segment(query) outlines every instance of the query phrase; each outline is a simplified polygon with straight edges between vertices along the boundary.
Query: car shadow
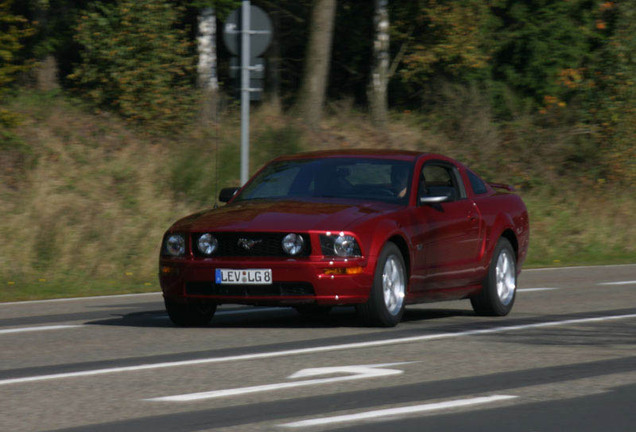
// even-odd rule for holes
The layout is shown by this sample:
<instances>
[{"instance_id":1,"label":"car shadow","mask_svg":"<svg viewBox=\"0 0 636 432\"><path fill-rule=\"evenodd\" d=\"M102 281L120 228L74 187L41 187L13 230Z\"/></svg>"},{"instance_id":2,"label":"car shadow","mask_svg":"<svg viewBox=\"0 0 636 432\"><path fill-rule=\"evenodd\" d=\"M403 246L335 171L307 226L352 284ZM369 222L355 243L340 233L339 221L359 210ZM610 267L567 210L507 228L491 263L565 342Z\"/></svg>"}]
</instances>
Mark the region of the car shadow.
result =
<instances>
[{"instance_id":1,"label":"car shadow","mask_svg":"<svg viewBox=\"0 0 636 432\"><path fill-rule=\"evenodd\" d=\"M336 328L348 327L359 328L367 327L359 318L353 307L336 307L327 315L306 315L300 314L291 308L248 308L225 310L219 310L210 323L200 328ZM154 328L179 328L172 323L165 310L150 310L145 311L114 315L108 318L91 321L85 324L89 325L116 326ZM463 309L437 309L407 308L402 319L402 323L410 323L454 317L467 316L476 316L472 310Z\"/></svg>"}]
</instances>

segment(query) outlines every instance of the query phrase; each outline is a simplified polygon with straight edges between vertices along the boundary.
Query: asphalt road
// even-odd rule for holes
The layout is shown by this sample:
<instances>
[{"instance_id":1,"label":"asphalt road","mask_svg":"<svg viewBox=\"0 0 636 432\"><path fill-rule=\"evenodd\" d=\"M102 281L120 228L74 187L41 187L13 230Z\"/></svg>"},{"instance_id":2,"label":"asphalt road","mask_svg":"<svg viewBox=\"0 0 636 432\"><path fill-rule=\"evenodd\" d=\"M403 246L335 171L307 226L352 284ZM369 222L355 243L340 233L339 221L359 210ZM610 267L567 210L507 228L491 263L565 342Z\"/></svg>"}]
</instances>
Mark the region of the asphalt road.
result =
<instances>
[{"instance_id":1,"label":"asphalt road","mask_svg":"<svg viewBox=\"0 0 636 432\"><path fill-rule=\"evenodd\" d=\"M513 314L503 318L475 317L468 301L410 306L401 325L392 329L365 328L359 324L351 308L339 308L325 318L300 317L291 309L222 306L210 326L203 328L175 328L164 312L160 294L154 294L0 304L0 431L62 430L67 431L360 431L632 431L636 422L636 265L523 271Z\"/></svg>"}]
</instances>

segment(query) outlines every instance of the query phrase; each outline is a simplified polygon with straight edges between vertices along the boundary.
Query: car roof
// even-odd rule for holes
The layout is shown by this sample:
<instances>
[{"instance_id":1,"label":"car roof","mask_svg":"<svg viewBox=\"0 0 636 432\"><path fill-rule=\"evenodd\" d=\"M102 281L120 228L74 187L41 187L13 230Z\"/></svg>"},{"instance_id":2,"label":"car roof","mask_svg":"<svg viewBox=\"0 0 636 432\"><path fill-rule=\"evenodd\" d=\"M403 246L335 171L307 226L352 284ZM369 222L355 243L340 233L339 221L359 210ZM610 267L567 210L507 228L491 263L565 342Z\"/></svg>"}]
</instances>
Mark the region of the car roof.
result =
<instances>
[{"instance_id":1,"label":"car roof","mask_svg":"<svg viewBox=\"0 0 636 432\"><path fill-rule=\"evenodd\" d=\"M372 149L347 149L345 150L326 150L301 153L293 155L279 157L277 160L294 160L299 159L322 158L351 157L358 157L381 158L393 159L409 161L415 161L418 157L430 154L416 151L400 150Z\"/></svg>"}]
</instances>

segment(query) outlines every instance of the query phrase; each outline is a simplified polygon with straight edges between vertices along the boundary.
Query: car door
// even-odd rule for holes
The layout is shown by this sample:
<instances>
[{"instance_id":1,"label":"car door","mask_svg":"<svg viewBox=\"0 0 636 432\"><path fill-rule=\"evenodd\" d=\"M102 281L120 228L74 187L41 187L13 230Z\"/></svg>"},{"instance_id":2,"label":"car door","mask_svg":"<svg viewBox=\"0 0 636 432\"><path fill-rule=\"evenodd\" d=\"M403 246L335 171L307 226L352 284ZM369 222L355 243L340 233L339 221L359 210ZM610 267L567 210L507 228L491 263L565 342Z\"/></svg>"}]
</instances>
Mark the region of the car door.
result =
<instances>
[{"instance_id":1,"label":"car door","mask_svg":"<svg viewBox=\"0 0 636 432\"><path fill-rule=\"evenodd\" d=\"M424 164L419 174L419 178L417 206L414 210L418 233L414 236L415 248L415 262L413 266L414 291L424 292L433 289L453 288L473 284L477 273L477 265L481 244L481 232L480 214L474 201L468 198L464 184L456 166L446 161L431 161ZM419 203L422 197L439 197L446 196L446 201L435 203Z\"/></svg>"}]
</instances>

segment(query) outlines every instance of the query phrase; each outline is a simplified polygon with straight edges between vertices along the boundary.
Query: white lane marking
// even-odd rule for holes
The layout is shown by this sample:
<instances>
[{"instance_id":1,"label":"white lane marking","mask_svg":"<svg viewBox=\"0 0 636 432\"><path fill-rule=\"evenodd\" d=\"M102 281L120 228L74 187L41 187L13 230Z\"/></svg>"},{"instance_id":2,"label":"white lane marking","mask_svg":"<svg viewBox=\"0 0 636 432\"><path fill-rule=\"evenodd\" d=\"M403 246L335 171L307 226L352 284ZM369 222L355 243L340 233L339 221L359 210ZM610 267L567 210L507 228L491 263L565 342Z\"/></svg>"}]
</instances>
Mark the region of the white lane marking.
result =
<instances>
[{"instance_id":1,"label":"white lane marking","mask_svg":"<svg viewBox=\"0 0 636 432\"><path fill-rule=\"evenodd\" d=\"M612 286L627 285L631 285L636 284L636 280L632 280L634 281L624 281L610 282L606 282L600 283L597 285L606 286Z\"/></svg>"},{"instance_id":2,"label":"white lane marking","mask_svg":"<svg viewBox=\"0 0 636 432\"><path fill-rule=\"evenodd\" d=\"M410 363L410 362L396 363L334 367L314 368L304 369L295 373L288 377L288 379L303 378L324 375L340 374L345 373L350 375L327 378L306 380L302 381L262 385L194 393L161 397L146 399L147 401L170 402L187 402L261 392L281 390L306 386L319 385L337 382L398 375L404 373L402 370L385 368L388 366L392 366Z\"/></svg>"},{"instance_id":3,"label":"white lane marking","mask_svg":"<svg viewBox=\"0 0 636 432\"><path fill-rule=\"evenodd\" d=\"M353 422L374 419L421 413L484 404L513 399L517 398L517 396L505 395L493 395L491 396L474 398L409 406L363 412L355 414L344 415L307 420L278 425L289 428L297 428Z\"/></svg>"},{"instance_id":4,"label":"white lane marking","mask_svg":"<svg viewBox=\"0 0 636 432\"><path fill-rule=\"evenodd\" d=\"M150 293L124 294L116 295L92 296L83 297L63 298L50 299L38 300L22 301L12 302L0 302L0 306L19 305L26 305L44 303L71 302L73 301L90 300L99 300L101 299L106 300L116 298L136 297L147 296L151 296L155 295L160 296L163 294L160 292L152 292Z\"/></svg>"},{"instance_id":5,"label":"white lane marking","mask_svg":"<svg viewBox=\"0 0 636 432\"><path fill-rule=\"evenodd\" d=\"M547 271L570 270L596 268L624 267L636 266L636 264L617 264L613 265L599 265L577 266L553 267L538 268L530 269L523 269L523 272Z\"/></svg>"},{"instance_id":6,"label":"white lane marking","mask_svg":"<svg viewBox=\"0 0 636 432\"><path fill-rule=\"evenodd\" d=\"M192 366L206 364L233 362L299 355L383 346L453 338L467 336L499 333L537 328L620 320L636 318L636 314L612 315L598 317L546 322L513 326L498 327L487 329L475 330L453 333L442 333L393 339L354 343L322 346L317 347L249 354L191 360L143 364L131 366L106 368L65 373L50 374L0 380L0 385L5 385L70 378L102 375L107 374L158 369L172 367Z\"/></svg>"},{"instance_id":7,"label":"white lane marking","mask_svg":"<svg viewBox=\"0 0 636 432\"><path fill-rule=\"evenodd\" d=\"M81 325L54 325L52 326L38 326L32 327L14 328L4 329L0 330L0 334L20 333L25 332L47 331L50 330L57 330L73 328L82 327Z\"/></svg>"},{"instance_id":8,"label":"white lane marking","mask_svg":"<svg viewBox=\"0 0 636 432\"><path fill-rule=\"evenodd\" d=\"M529 288L519 289L516 291L523 292L533 292L546 291L557 290L560 288L542 287L538 287L534 288Z\"/></svg>"}]
</instances>

